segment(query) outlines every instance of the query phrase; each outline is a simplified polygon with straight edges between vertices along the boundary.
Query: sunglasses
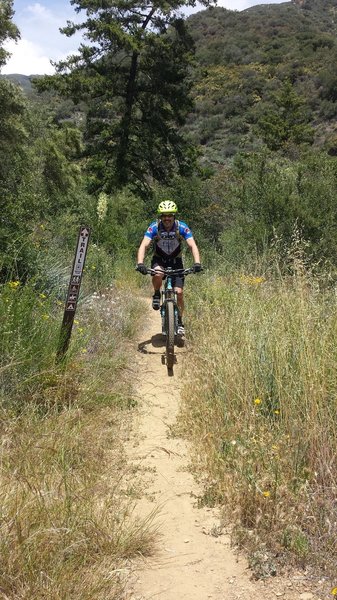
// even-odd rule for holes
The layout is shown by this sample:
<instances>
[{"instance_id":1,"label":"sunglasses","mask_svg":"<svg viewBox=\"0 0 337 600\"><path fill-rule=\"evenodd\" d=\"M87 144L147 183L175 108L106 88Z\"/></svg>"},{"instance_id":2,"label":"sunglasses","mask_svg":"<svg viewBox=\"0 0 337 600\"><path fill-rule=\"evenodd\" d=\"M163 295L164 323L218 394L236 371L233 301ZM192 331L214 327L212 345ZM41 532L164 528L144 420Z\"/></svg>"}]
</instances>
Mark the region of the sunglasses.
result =
<instances>
[{"instance_id":1,"label":"sunglasses","mask_svg":"<svg viewBox=\"0 0 337 600\"><path fill-rule=\"evenodd\" d=\"M170 214L164 213L166 214L161 214L161 218L170 217L168 218L174 217L174 214Z\"/></svg>"}]
</instances>

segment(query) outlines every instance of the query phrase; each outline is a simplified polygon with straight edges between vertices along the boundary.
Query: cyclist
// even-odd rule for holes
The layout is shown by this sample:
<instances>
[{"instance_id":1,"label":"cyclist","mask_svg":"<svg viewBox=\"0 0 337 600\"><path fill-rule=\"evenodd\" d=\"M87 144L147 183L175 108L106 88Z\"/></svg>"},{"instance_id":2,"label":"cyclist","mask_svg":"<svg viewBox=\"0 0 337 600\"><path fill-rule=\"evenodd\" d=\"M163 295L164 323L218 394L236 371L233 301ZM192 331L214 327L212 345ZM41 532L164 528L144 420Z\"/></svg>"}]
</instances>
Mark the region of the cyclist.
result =
<instances>
[{"instance_id":1,"label":"cyclist","mask_svg":"<svg viewBox=\"0 0 337 600\"><path fill-rule=\"evenodd\" d=\"M183 263L181 255L182 249L182 241L185 240L193 255L195 272L201 271L200 256L198 248L194 240L192 232L186 223L177 220L176 216L178 209L176 204L171 200L164 200L159 205L157 210L158 216L158 220L152 222L149 226L146 232L138 250L137 261L137 270L141 273L145 275L147 271L144 262L146 252L152 241L154 250L151 266L157 273L152 279L154 290L152 301L152 306L154 310L159 310L160 306L160 290L164 276L163 272L163 268L183 269ZM174 288L177 294L177 300L179 313L178 324L178 335L184 335L184 326L182 321L182 317L184 308L183 289L184 285L184 276L175 276L173 280Z\"/></svg>"}]
</instances>

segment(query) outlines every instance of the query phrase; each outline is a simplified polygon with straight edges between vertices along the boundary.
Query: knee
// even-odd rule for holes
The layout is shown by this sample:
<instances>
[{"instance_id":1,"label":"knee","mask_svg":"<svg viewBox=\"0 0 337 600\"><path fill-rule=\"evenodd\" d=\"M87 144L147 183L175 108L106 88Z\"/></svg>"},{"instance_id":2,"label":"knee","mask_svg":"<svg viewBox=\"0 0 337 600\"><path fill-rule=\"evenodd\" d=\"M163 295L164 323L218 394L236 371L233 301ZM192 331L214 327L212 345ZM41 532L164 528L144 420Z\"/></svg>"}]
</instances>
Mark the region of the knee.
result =
<instances>
[{"instance_id":1,"label":"knee","mask_svg":"<svg viewBox=\"0 0 337 600\"><path fill-rule=\"evenodd\" d=\"M161 283L163 279L163 273L159 271L153 276L153 281L159 283L159 282Z\"/></svg>"},{"instance_id":2,"label":"knee","mask_svg":"<svg viewBox=\"0 0 337 600\"><path fill-rule=\"evenodd\" d=\"M183 289L181 288L176 288L176 291L178 300L181 300L183 297Z\"/></svg>"}]
</instances>

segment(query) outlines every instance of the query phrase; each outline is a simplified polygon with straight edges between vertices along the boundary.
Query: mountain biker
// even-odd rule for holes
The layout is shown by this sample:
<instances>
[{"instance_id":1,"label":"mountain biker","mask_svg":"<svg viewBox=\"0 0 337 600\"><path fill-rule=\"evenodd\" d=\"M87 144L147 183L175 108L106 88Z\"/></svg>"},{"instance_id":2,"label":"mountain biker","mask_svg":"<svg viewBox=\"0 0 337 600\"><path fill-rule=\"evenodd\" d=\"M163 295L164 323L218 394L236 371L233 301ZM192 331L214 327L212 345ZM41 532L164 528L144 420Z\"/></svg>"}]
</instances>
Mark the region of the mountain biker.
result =
<instances>
[{"instance_id":1,"label":"mountain biker","mask_svg":"<svg viewBox=\"0 0 337 600\"><path fill-rule=\"evenodd\" d=\"M201 271L200 256L198 248L194 240L192 232L186 223L176 219L176 215L178 210L177 205L171 200L164 200L159 205L157 210L158 216L158 220L152 222L149 226L146 232L138 250L137 261L137 270L141 273L145 275L147 271L144 261L146 252L152 241L153 243L154 251L150 266L158 273L152 279L154 289L154 293L152 299L152 306L154 310L159 310L160 306L160 290L164 276L163 272L163 268L183 269L183 263L181 255L182 247L182 241L185 240L192 253L194 261L194 271L197 272ZM184 285L184 275L173 277L173 282L174 288L177 294L177 301L179 313L178 322L178 335L184 335L184 326L182 321L182 317L184 308L183 289Z\"/></svg>"}]
</instances>

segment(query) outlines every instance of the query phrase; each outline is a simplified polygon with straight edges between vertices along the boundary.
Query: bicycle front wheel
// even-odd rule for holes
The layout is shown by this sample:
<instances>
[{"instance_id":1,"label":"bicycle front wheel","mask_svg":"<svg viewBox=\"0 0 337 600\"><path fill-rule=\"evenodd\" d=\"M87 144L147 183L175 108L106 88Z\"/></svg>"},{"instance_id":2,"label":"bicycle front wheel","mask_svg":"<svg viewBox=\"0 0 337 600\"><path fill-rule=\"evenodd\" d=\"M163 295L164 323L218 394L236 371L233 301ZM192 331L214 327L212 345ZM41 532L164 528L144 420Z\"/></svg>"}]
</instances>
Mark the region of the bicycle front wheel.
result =
<instances>
[{"instance_id":1,"label":"bicycle front wheel","mask_svg":"<svg viewBox=\"0 0 337 600\"><path fill-rule=\"evenodd\" d=\"M174 306L173 302L167 302L166 307L166 354L167 368L172 370L174 362L174 337L175 333L174 310Z\"/></svg>"}]
</instances>

